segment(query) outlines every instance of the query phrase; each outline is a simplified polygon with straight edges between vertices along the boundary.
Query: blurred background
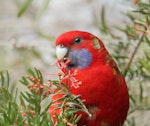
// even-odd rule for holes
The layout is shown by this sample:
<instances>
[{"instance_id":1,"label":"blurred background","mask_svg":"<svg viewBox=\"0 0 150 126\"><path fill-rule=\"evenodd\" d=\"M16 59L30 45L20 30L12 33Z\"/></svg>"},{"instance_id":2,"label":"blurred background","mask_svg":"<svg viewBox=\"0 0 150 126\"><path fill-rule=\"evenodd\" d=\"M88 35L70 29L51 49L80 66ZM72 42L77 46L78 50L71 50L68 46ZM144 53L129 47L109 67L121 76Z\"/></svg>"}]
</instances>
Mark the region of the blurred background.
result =
<instances>
[{"instance_id":1,"label":"blurred background","mask_svg":"<svg viewBox=\"0 0 150 126\"><path fill-rule=\"evenodd\" d=\"M71 30L81 30L90 32L99 37L104 43L106 47L109 51L114 57L116 59L121 70L124 71L126 65L130 59L130 56L135 48L140 37L140 33L135 35L132 35L127 31L136 32L128 26L134 26L133 20L136 18L134 16L142 18L137 14L131 16L132 11L135 10L136 1L130 0L0 0L1 5L0 8L0 71L8 70L11 78L12 83L17 82L17 86L19 90L23 90L22 89L17 81L26 73L26 69L35 67L39 69L50 79L57 78L57 75L48 75L51 74L57 74L58 70L56 66L50 64L54 64L56 62L55 49L55 39L62 33ZM134 60L132 67L126 77L131 94L131 107L133 107L130 112L127 120L125 125L134 126L150 126L150 114L149 110L150 82L144 79L149 78L149 67L139 70L139 65L136 64L140 59L146 55L143 51L150 52L150 47L143 43L135 56L137 60ZM147 78L141 77L142 72L146 72L148 74ZM139 97L145 99L140 102ZM144 82L144 86L142 85Z\"/></svg>"},{"instance_id":2,"label":"blurred background","mask_svg":"<svg viewBox=\"0 0 150 126\"><path fill-rule=\"evenodd\" d=\"M29 6L25 6L27 0L1 0L0 15L0 69L9 69L14 75L25 69L29 67L37 67L41 69L50 71L51 67L50 68L50 64L55 62L55 39L62 33L71 30L81 30L90 32L100 37L106 44L110 43L108 36L104 36L101 32L99 28L101 20L101 12L103 7L106 7L106 20L110 26L117 25L121 26L128 22L128 20L123 13L129 10L131 2L130 1L110 0L66 0L62 1L58 0L46 0L42 1L40 0L28 0L32 1ZM21 11L22 7L27 9L25 11ZM21 14L18 18L19 12Z\"/></svg>"}]
</instances>

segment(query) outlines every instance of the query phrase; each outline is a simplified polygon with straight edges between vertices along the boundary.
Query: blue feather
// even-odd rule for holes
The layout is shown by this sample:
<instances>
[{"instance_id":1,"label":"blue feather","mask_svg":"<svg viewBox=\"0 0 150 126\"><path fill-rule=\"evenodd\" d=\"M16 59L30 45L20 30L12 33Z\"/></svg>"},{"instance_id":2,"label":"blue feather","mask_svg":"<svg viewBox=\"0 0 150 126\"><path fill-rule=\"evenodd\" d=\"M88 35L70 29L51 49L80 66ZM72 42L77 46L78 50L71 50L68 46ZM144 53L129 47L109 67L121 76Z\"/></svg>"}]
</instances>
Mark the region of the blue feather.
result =
<instances>
[{"instance_id":1,"label":"blue feather","mask_svg":"<svg viewBox=\"0 0 150 126\"><path fill-rule=\"evenodd\" d=\"M82 50L70 50L68 54L68 56L71 62L69 66L69 69L73 68L77 68L82 69L87 68L91 63L92 59L92 55L89 51L85 49L80 49Z\"/></svg>"}]
</instances>

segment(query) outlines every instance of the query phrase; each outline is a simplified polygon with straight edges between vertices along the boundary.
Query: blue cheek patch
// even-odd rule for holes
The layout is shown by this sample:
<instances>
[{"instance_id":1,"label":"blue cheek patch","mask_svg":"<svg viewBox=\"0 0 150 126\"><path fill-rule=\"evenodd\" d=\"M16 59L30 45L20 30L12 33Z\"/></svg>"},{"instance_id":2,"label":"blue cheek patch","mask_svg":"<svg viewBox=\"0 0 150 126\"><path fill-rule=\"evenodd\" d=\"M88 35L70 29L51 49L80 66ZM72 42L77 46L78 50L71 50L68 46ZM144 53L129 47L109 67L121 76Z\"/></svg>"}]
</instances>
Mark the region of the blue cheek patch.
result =
<instances>
[{"instance_id":1,"label":"blue cheek patch","mask_svg":"<svg viewBox=\"0 0 150 126\"><path fill-rule=\"evenodd\" d=\"M92 60L92 55L89 51L85 49L80 49L82 50L70 50L69 54L69 58L71 61L69 68L77 68L82 69L86 68L91 64Z\"/></svg>"}]
</instances>

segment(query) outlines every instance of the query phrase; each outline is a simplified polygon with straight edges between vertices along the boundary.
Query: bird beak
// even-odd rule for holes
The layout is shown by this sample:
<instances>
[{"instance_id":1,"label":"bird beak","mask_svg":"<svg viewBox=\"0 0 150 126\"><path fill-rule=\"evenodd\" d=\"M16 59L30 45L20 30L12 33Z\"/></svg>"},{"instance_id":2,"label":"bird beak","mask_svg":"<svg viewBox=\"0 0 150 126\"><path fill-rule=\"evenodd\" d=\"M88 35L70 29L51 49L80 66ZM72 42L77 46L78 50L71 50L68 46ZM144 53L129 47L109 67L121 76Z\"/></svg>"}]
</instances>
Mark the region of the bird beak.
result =
<instances>
[{"instance_id":1,"label":"bird beak","mask_svg":"<svg viewBox=\"0 0 150 126\"><path fill-rule=\"evenodd\" d=\"M57 45L56 48L56 54L58 59L62 59L66 56L68 52L68 48L61 44L59 45Z\"/></svg>"}]
</instances>

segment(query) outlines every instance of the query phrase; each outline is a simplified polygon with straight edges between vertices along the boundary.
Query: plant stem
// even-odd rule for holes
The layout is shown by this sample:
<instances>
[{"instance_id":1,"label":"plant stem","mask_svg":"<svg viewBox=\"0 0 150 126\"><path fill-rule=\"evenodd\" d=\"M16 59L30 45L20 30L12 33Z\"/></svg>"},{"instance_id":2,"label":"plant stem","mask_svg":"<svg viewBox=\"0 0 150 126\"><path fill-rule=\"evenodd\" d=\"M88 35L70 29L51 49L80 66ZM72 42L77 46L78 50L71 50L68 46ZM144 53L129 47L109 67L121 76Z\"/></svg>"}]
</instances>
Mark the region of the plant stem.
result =
<instances>
[{"instance_id":1,"label":"plant stem","mask_svg":"<svg viewBox=\"0 0 150 126\"><path fill-rule=\"evenodd\" d=\"M134 58L137 51L139 47L142 42L145 32L143 32L140 37L136 46L130 58L128 63L127 64L124 72L124 76L126 76L127 72L128 72Z\"/></svg>"}]
</instances>

